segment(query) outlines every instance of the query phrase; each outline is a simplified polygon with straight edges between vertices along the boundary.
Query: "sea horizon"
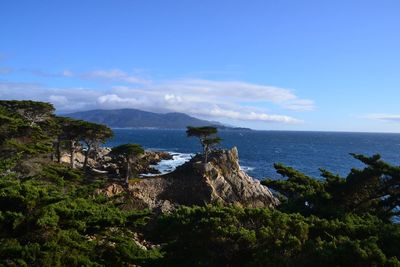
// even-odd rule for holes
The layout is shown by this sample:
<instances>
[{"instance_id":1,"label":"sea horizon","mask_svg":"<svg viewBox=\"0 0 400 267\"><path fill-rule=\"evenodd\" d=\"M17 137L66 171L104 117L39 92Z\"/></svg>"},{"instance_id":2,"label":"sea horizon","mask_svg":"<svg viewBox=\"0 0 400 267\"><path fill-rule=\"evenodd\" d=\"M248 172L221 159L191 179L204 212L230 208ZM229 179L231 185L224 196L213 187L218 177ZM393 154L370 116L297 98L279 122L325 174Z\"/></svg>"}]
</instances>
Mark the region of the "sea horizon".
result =
<instances>
[{"instance_id":1,"label":"sea horizon","mask_svg":"<svg viewBox=\"0 0 400 267\"><path fill-rule=\"evenodd\" d=\"M352 131L330 130L274 130L256 129L248 128L248 130L243 129L219 129L219 131L247 131L268 132L294 132L327 133L345 133L366 134L400 134L400 132L389 132L381 131L383 132L373 131ZM142 130L140 129L147 130L177 130L186 131L186 129L184 128L169 128L147 127L110 127L111 129L122 130ZM228 127L237 128L234 126L230 126Z\"/></svg>"}]
</instances>

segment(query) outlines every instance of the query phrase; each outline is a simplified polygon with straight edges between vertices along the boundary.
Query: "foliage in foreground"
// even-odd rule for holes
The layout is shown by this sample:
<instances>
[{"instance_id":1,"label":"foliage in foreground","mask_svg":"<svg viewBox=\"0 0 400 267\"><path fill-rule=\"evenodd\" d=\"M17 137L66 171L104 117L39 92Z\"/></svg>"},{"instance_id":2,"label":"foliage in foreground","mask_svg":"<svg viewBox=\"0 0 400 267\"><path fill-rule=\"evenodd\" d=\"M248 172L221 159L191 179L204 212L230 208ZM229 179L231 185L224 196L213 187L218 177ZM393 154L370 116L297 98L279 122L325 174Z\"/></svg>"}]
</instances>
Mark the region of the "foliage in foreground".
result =
<instances>
[{"instance_id":1,"label":"foliage in foreground","mask_svg":"<svg viewBox=\"0 0 400 267\"><path fill-rule=\"evenodd\" d=\"M350 214L341 219L322 219L315 216L304 217L298 214L288 214L276 210L262 209L246 209L234 207L205 206L207 207L182 207L170 215L164 215L158 221L157 231L153 232L159 242L165 242L163 266L400 266L400 229L398 225L384 223L375 216L367 215L361 216Z\"/></svg>"},{"instance_id":2,"label":"foliage in foreground","mask_svg":"<svg viewBox=\"0 0 400 267\"><path fill-rule=\"evenodd\" d=\"M0 101L0 266L104 266L148 265L161 256L157 248L146 250L137 243L137 233L146 225L150 215L150 211L122 211L111 200L95 194L95 189L102 186L101 181L91 182L83 171L74 169L54 162L55 157L59 162L61 145L65 143L73 153L79 141L85 143L88 149L100 143L112 135L111 130L105 126L64 118L56 118L53 113L54 108L50 104L30 101Z\"/></svg>"},{"instance_id":3,"label":"foliage in foreground","mask_svg":"<svg viewBox=\"0 0 400 267\"><path fill-rule=\"evenodd\" d=\"M344 178L322 169L322 175L325 179L315 179L282 164L275 164L276 171L288 179L285 180L264 180L263 184L280 193L283 204L279 209L289 212L299 212L305 215L313 214L321 217L332 218L339 217L348 213L363 214L367 213L375 215L385 221L389 222L395 217L400 215L400 166L393 166L381 160L380 155L375 155L371 157L353 154L354 157L366 165L365 169L352 169L348 176Z\"/></svg>"},{"instance_id":4,"label":"foliage in foreground","mask_svg":"<svg viewBox=\"0 0 400 267\"><path fill-rule=\"evenodd\" d=\"M0 266L286 266L400 266L400 225L393 222L393 217L399 214L400 189L400 167L392 166L380 160L379 156L369 157L354 155L367 166L362 170L353 169L346 179L323 170L324 180L317 180L278 163L276 168L287 180L267 180L263 182L281 195L282 204L278 210L215 206L195 207L182 207L169 214L160 215L145 211L125 211L119 208L118 201L95 194L95 190L102 186L102 181L88 177L89 173L53 162L55 155L59 160L61 145L65 143L74 152L77 142L85 142L87 146L95 146L112 133L107 128L95 126L100 132L91 130L81 134L81 127L83 122L57 118L52 114L53 108L50 104L28 101L0 101ZM138 236L159 245L145 249L138 242Z\"/></svg>"},{"instance_id":5,"label":"foliage in foreground","mask_svg":"<svg viewBox=\"0 0 400 267\"><path fill-rule=\"evenodd\" d=\"M93 191L93 185L84 185L77 182L82 179L77 173L62 167L51 167L36 177L22 181L11 177L4 177L0 179L0 265L13 266L119 266L130 264L147 264L162 255L156 250L144 250L138 246L134 239L135 232L145 225L150 215L148 211L140 211L128 212L120 210L113 204L103 197L90 195ZM48 182L57 177L55 183Z\"/></svg>"}]
</instances>

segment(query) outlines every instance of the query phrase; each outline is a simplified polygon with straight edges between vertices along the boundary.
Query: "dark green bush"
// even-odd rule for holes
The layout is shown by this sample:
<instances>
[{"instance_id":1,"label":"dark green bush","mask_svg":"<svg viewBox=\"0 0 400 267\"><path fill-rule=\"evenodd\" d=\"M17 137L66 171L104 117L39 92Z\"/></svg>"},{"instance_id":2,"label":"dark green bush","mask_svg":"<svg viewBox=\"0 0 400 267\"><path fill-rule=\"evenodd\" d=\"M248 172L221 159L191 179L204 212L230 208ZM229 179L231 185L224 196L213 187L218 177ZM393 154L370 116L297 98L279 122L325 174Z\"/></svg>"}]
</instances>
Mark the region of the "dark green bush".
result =
<instances>
[{"instance_id":1,"label":"dark green bush","mask_svg":"<svg viewBox=\"0 0 400 267\"><path fill-rule=\"evenodd\" d=\"M173 213L159 218L156 230L152 233L154 240L167 244L162 248L165 256L162 260L162 266L361 266L397 266L400 255L399 237L400 229L399 225L385 223L376 217L369 215L362 216L350 214L341 219L322 219L315 216L305 217L298 214L288 214L276 210L262 209L246 209L235 207L205 206L207 207L182 207Z\"/></svg>"}]
</instances>

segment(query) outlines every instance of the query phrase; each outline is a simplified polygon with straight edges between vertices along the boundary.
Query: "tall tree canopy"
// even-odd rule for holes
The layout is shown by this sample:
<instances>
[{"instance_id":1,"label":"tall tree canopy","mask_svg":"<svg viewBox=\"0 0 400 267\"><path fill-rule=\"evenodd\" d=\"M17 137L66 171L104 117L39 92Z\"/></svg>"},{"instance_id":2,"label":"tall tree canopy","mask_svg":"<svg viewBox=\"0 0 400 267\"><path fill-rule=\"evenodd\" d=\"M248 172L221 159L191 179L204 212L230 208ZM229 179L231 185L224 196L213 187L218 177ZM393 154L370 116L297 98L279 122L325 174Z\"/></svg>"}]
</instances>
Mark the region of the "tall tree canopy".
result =
<instances>
[{"instance_id":1,"label":"tall tree canopy","mask_svg":"<svg viewBox=\"0 0 400 267\"><path fill-rule=\"evenodd\" d=\"M0 101L0 106L13 113L16 113L20 115L30 123L31 125L48 120L49 118L53 116L54 108L50 103L39 102L27 100L23 101L12 100L8 101Z\"/></svg>"},{"instance_id":2,"label":"tall tree canopy","mask_svg":"<svg viewBox=\"0 0 400 267\"><path fill-rule=\"evenodd\" d=\"M69 118L63 117L58 117L57 120L60 127L59 136L58 134L57 151L58 159L60 159L60 143L64 141L68 143L71 159L70 163L72 168L76 167L75 166L75 156L77 145L81 142L86 146L84 163L82 167L86 168L89 154L93 147L97 147L101 143L103 143L114 135L111 129L105 125L93 123L81 120L77 120Z\"/></svg>"},{"instance_id":3,"label":"tall tree canopy","mask_svg":"<svg viewBox=\"0 0 400 267\"><path fill-rule=\"evenodd\" d=\"M105 141L113 136L113 133L111 129L105 125L88 122L82 122L81 124L82 134L80 140L84 143L86 147L85 154L85 158L83 166L83 168L86 168L89 154L93 148L97 148L100 144L105 142Z\"/></svg>"},{"instance_id":4,"label":"tall tree canopy","mask_svg":"<svg viewBox=\"0 0 400 267\"><path fill-rule=\"evenodd\" d=\"M208 154L211 148L216 145L220 143L222 139L215 135L218 133L218 129L216 127L210 126L198 127L194 127L188 126L186 132L188 137L198 137L203 148L204 163L206 163L208 158Z\"/></svg>"},{"instance_id":5,"label":"tall tree canopy","mask_svg":"<svg viewBox=\"0 0 400 267\"><path fill-rule=\"evenodd\" d=\"M69 150L70 156L70 164L71 168L75 168L75 154L77 150L78 145L83 135L82 125L86 122L82 121L63 117L58 119L61 129L60 133L58 137L58 147L57 152L59 160L60 158L59 146L61 142L67 142Z\"/></svg>"},{"instance_id":6,"label":"tall tree canopy","mask_svg":"<svg viewBox=\"0 0 400 267\"><path fill-rule=\"evenodd\" d=\"M51 153L53 136L51 130L55 128L53 117L53 107L47 103L28 101L6 101L0 100L0 159L4 160L0 166L0 175L3 169L13 169L18 168L18 161L34 157L41 153L43 157Z\"/></svg>"}]
</instances>

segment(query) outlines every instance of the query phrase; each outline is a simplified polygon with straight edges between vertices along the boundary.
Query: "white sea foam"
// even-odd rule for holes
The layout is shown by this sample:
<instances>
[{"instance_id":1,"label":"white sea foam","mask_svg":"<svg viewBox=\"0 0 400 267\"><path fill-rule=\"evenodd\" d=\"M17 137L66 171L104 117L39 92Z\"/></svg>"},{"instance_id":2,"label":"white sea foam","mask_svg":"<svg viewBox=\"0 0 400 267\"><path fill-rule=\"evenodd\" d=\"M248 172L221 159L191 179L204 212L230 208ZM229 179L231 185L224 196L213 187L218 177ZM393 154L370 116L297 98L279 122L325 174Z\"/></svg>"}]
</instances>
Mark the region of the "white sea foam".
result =
<instances>
[{"instance_id":1,"label":"white sea foam","mask_svg":"<svg viewBox=\"0 0 400 267\"><path fill-rule=\"evenodd\" d=\"M168 160L161 160L158 164L154 165L149 165L160 172L160 174L150 174L152 173L141 174L141 176L146 177L156 176L172 172L173 171L179 166L180 166L189 161L196 154L190 153L182 153L166 151L172 155L172 159ZM252 171L256 168L255 167L245 166L240 166L240 169L246 172ZM162 149L157 149L160 150Z\"/></svg>"},{"instance_id":2,"label":"white sea foam","mask_svg":"<svg viewBox=\"0 0 400 267\"><path fill-rule=\"evenodd\" d=\"M160 174L141 174L141 176L146 176L144 177L153 176L157 176L157 175L169 173L175 170L177 167L182 165L190 160L195 154L171 152L168 152L172 155L172 159L168 160L161 160L158 164L150 166L154 168L160 172Z\"/></svg>"},{"instance_id":3,"label":"white sea foam","mask_svg":"<svg viewBox=\"0 0 400 267\"><path fill-rule=\"evenodd\" d=\"M255 167L245 166L240 166L240 169L246 172L248 171L252 171L256 168Z\"/></svg>"}]
</instances>

